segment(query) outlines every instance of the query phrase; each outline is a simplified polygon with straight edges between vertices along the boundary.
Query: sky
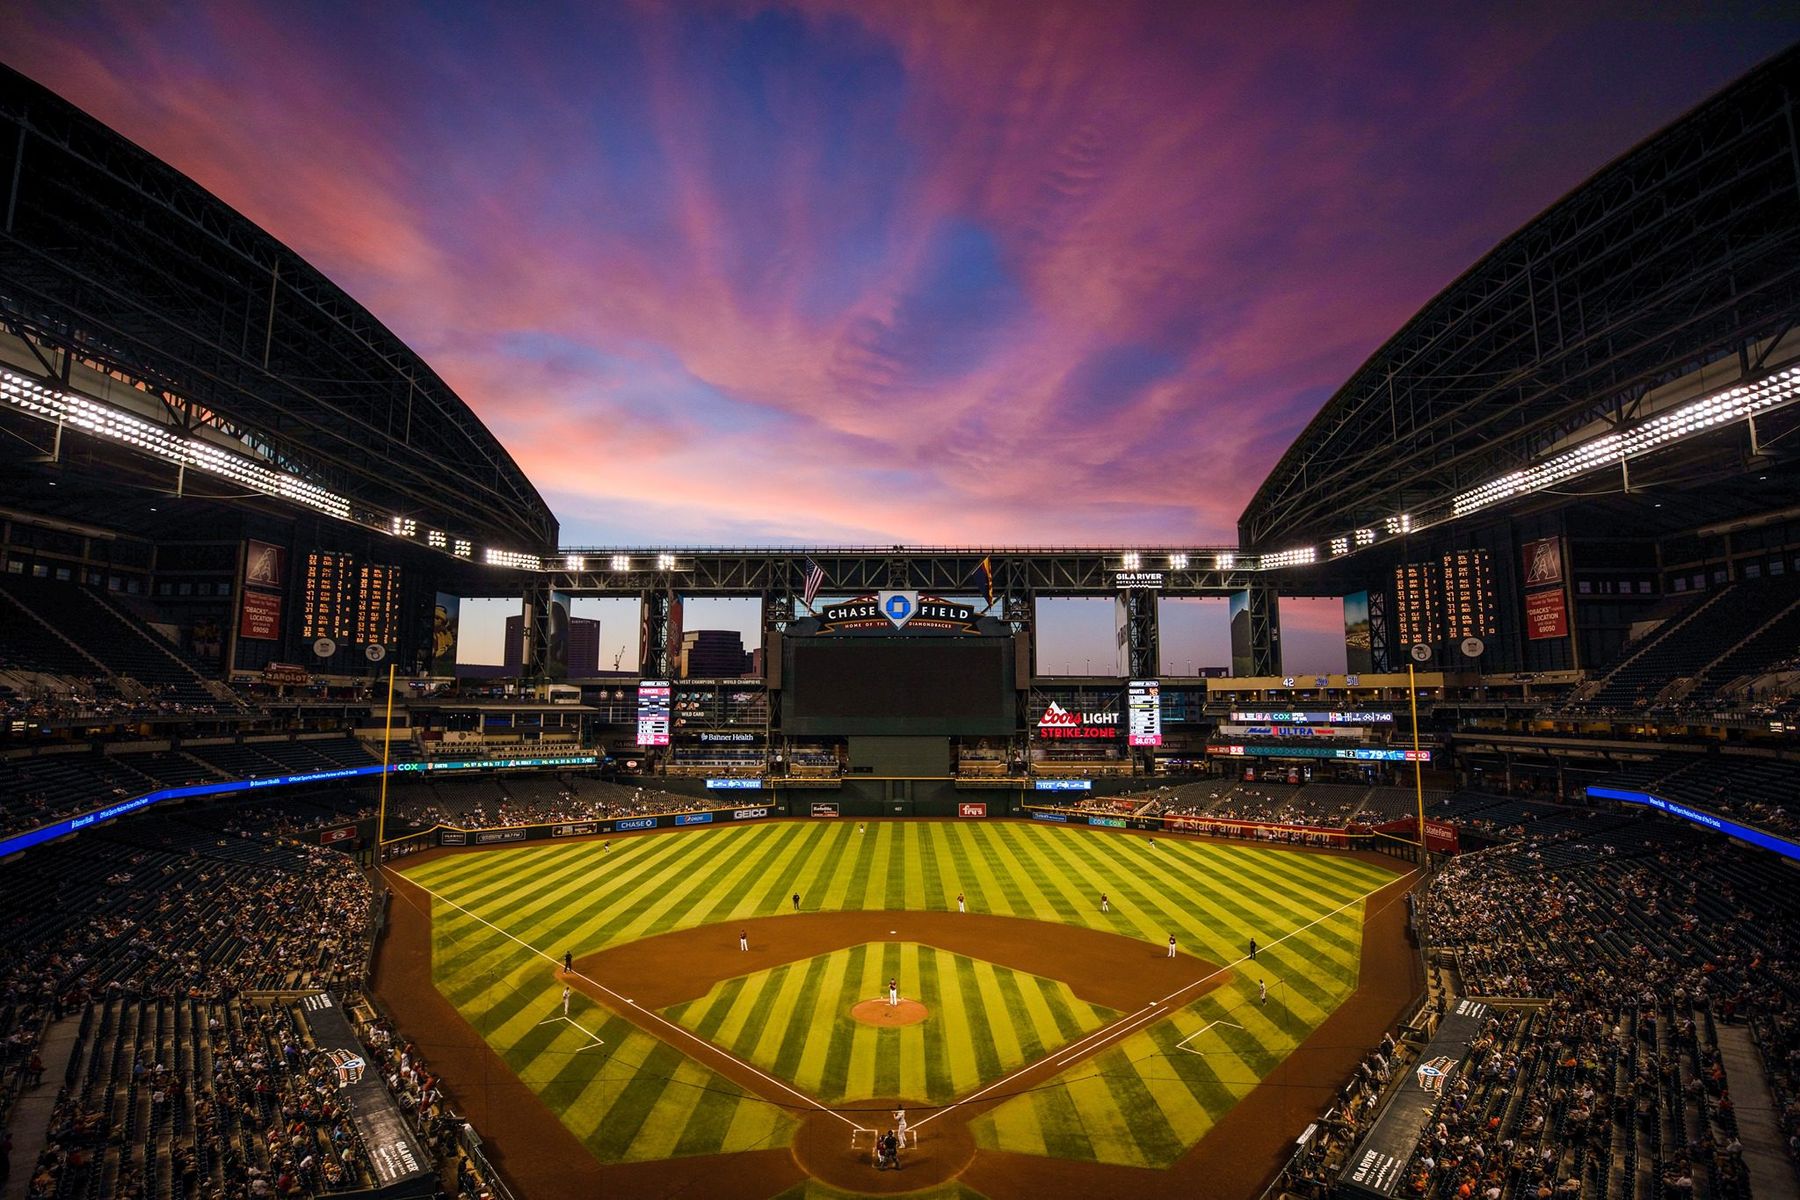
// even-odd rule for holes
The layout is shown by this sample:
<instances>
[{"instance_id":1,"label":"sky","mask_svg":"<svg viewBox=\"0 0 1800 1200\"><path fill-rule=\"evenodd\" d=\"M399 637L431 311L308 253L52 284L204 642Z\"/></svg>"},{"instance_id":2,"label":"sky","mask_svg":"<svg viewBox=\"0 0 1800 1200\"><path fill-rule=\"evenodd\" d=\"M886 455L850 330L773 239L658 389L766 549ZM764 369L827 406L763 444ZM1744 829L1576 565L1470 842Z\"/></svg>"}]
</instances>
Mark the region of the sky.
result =
<instances>
[{"instance_id":1,"label":"sky","mask_svg":"<svg viewBox=\"0 0 1800 1200\"><path fill-rule=\"evenodd\" d=\"M879 0L548 5L6 2L0 56L193 177L319 267L425 358L504 442L561 519L565 545L1233 545L1236 517L1274 461L1329 395L1422 305L1503 238L1604 164L1800 35L1800 9L1759 3L1269 4ZM1298 606L1293 633L1330 626L1328 606Z\"/></svg>"}]
</instances>

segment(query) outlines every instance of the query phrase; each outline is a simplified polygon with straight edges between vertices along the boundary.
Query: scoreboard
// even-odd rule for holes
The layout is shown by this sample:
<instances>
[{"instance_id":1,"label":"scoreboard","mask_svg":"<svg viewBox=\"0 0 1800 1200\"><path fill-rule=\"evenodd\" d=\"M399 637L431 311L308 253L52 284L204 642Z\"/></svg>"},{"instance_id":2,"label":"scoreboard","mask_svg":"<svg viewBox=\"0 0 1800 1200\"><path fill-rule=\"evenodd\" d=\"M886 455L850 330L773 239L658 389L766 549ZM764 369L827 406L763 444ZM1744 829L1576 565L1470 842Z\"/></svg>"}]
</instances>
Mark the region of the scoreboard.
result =
<instances>
[{"instance_id":1,"label":"scoreboard","mask_svg":"<svg viewBox=\"0 0 1800 1200\"><path fill-rule=\"evenodd\" d=\"M1434 563L1411 563L1396 567L1394 574L1394 616L1396 635L1402 648L1422 643L1435 644L1441 640L1440 601L1438 574L1438 565Z\"/></svg>"},{"instance_id":2,"label":"scoreboard","mask_svg":"<svg viewBox=\"0 0 1800 1200\"><path fill-rule=\"evenodd\" d=\"M1128 745L1133 746L1160 746L1162 742L1160 694L1160 683L1156 680L1129 680L1127 689Z\"/></svg>"},{"instance_id":3,"label":"scoreboard","mask_svg":"<svg viewBox=\"0 0 1800 1200\"><path fill-rule=\"evenodd\" d=\"M671 744L671 704L672 682L667 680L644 680L638 686L637 744L641 746L666 746Z\"/></svg>"},{"instance_id":4,"label":"scoreboard","mask_svg":"<svg viewBox=\"0 0 1800 1200\"><path fill-rule=\"evenodd\" d=\"M1485 638L1495 633L1494 616L1495 608L1490 560L1487 552L1480 550L1460 550L1444 555L1442 561L1445 626L1445 640L1460 641L1469 637Z\"/></svg>"},{"instance_id":5,"label":"scoreboard","mask_svg":"<svg viewBox=\"0 0 1800 1200\"><path fill-rule=\"evenodd\" d=\"M356 604L354 610L354 635L356 643L366 645L392 645L398 642L400 567L376 564L364 564L359 567Z\"/></svg>"},{"instance_id":6,"label":"scoreboard","mask_svg":"<svg viewBox=\"0 0 1800 1200\"><path fill-rule=\"evenodd\" d=\"M1471 549L1446 552L1439 561L1403 564L1394 569L1394 622L1399 645L1404 648L1419 644L1433 645L1491 636L1496 632L1492 566L1488 551Z\"/></svg>"},{"instance_id":7,"label":"scoreboard","mask_svg":"<svg viewBox=\"0 0 1800 1200\"><path fill-rule=\"evenodd\" d=\"M400 610L400 566L394 565L356 562L352 555L343 552L319 551L308 553L301 591L301 636L306 642L325 637L341 643L390 646L398 643Z\"/></svg>"},{"instance_id":8,"label":"scoreboard","mask_svg":"<svg viewBox=\"0 0 1800 1200\"><path fill-rule=\"evenodd\" d=\"M302 586L302 639L309 641L319 638L348 642L351 634L351 576L353 561L349 554L316 551L309 554Z\"/></svg>"}]
</instances>

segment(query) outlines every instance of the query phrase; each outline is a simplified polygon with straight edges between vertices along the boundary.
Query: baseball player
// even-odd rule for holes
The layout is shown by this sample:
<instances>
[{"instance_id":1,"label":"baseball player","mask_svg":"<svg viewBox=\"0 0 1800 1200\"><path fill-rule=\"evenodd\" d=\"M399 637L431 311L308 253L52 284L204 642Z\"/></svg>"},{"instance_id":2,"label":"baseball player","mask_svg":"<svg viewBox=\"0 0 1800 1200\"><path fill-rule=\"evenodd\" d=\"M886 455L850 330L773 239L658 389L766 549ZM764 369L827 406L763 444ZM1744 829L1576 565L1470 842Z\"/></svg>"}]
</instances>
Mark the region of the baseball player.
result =
<instances>
[{"instance_id":1,"label":"baseball player","mask_svg":"<svg viewBox=\"0 0 1800 1200\"><path fill-rule=\"evenodd\" d=\"M957 899L958 909L959 913L966 913L966 905L964 893L959 892Z\"/></svg>"},{"instance_id":2,"label":"baseball player","mask_svg":"<svg viewBox=\"0 0 1800 1200\"><path fill-rule=\"evenodd\" d=\"M1168 945L1167 957L1172 959L1177 956L1177 941L1176 937L1173 933L1169 936Z\"/></svg>"},{"instance_id":3,"label":"baseball player","mask_svg":"<svg viewBox=\"0 0 1800 1200\"><path fill-rule=\"evenodd\" d=\"M1255 938L1252 936L1249 940L1249 957L1252 962L1256 960L1258 947Z\"/></svg>"},{"instance_id":4,"label":"baseball player","mask_svg":"<svg viewBox=\"0 0 1800 1200\"><path fill-rule=\"evenodd\" d=\"M1267 991L1266 981L1259 980L1259 1005L1266 1006L1268 992Z\"/></svg>"},{"instance_id":5,"label":"baseball player","mask_svg":"<svg viewBox=\"0 0 1800 1200\"><path fill-rule=\"evenodd\" d=\"M561 998L563 1014L565 1018L569 1017L571 997L572 993L570 987L566 985L563 989Z\"/></svg>"},{"instance_id":6,"label":"baseball player","mask_svg":"<svg viewBox=\"0 0 1800 1200\"><path fill-rule=\"evenodd\" d=\"M1103 913L1110 913L1110 904L1107 894L1103 892L1100 898L1100 906Z\"/></svg>"},{"instance_id":7,"label":"baseball player","mask_svg":"<svg viewBox=\"0 0 1800 1200\"><path fill-rule=\"evenodd\" d=\"M889 1000L890 1007L897 1007L899 1002L899 996L897 978L891 978L888 986Z\"/></svg>"},{"instance_id":8,"label":"baseball player","mask_svg":"<svg viewBox=\"0 0 1800 1200\"><path fill-rule=\"evenodd\" d=\"M800 894L797 892L792 895L792 902L793 910L798 912L800 908Z\"/></svg>"},{"instance_id":9,"label":"baseball player","mask_svg":"<svg viewBox=\"0 0 1800 1200\"><path fill-rule=\"evenodd\" d=\"M749 948L747 936L747 930L741 930L739 939L740 945L740 951L747 952Z\"/></svg>"}]
</instances>

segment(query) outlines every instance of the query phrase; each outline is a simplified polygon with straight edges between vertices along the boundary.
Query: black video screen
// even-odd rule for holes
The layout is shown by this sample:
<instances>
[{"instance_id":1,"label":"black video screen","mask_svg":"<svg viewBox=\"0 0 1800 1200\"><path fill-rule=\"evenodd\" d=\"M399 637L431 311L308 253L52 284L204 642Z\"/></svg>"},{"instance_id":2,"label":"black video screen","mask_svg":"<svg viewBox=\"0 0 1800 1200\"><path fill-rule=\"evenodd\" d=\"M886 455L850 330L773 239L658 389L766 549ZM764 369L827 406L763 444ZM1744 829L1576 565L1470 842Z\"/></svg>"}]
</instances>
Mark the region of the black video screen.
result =
<instances>
[{"instance_id":1,"label":"black video screen","mask_svg":"<svg viewBox=\"0 0 1800 1200\"><path fill-rule=\"evenodd\" d=\"M786 732L804 734L1007 734L1017 723L1012 676L1012 641L1004 638L937 638L824 637L787 639L782 721Z\"/></svg>"}]
</instances>

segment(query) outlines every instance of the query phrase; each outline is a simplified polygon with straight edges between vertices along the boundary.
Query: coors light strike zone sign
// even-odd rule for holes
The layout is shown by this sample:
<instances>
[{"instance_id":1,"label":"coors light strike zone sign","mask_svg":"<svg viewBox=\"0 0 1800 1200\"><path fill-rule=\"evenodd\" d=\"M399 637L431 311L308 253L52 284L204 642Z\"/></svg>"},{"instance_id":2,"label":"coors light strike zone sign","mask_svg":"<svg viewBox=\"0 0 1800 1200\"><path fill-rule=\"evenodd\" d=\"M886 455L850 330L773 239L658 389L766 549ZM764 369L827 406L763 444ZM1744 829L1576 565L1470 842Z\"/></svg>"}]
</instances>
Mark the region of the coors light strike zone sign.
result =
<instances>
[{"instance_id":1,"label":"coors light strike zone sign","mask_svg":"<svg viewBox=\"0 0 1800 1200\"><path fill-rule=\"evenodd\" d=\"M1121 720L1119 712L1074 712L1064 709L1059 703L1052 701L1036 724L1036 735L1041 739L1113 739L1121 736Z\"/></svg>"}]
</instances>

